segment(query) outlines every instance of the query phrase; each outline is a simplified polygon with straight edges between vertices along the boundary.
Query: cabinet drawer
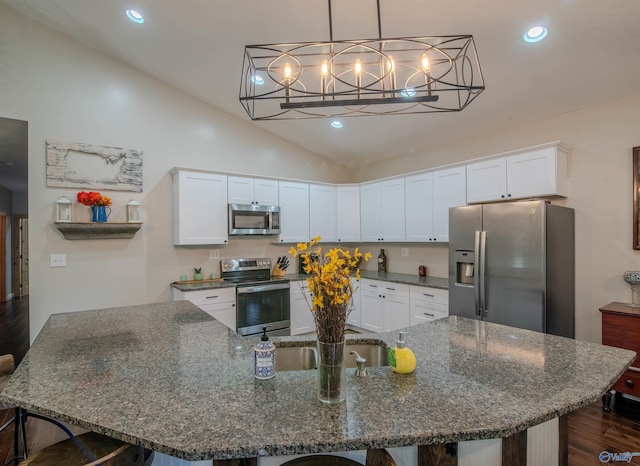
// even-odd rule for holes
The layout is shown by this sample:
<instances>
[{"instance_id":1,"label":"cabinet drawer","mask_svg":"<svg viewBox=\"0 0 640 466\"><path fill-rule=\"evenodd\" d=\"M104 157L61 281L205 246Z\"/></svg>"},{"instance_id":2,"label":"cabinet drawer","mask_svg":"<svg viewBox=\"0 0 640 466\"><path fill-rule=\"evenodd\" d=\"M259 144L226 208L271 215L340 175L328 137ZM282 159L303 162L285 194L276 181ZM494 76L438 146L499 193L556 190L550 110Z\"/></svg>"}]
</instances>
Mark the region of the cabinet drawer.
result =
<instances>
[{"instance_id":1,"label":"cabinet drawer","mask_svg":"<svg viewBox=\"0 0 640 466\"><path fill-rule=\"evenodd\" d=\"M440 289L416 286L410 286L410 297L412 301L415 300L430 302L440 304L448 305L449 299L448 290L444 290Z\"/></svg>"},{"instance_id":2,"label":"cabinet drawer","mask_svg":"<svg viewBox=\"0 0 640 466\"><path fill-rule=\"evenodd\" d=\"M602 313L602 344L631 350L636 352L640 352L640 317L617 314Z\"/></svg>"},{"instance_id":3,"label":"cabinet drawer","mask_svg":"<svg viewBox=\"0 0 640 466\"><path fill-rule=\"evenodd\" d=\"M184 292L181 293L181 299L185 299L198 306L209 304L228 302L236 302L236 291L235 287L229 287L227 288L219 288L203 290ZM176 295L180 296L180 292Z\"/></svg>"},{"instance_id":4,"label":"cabinet drawer","mask_svg":"<svg viewBox=\"0 0 640 466\"><path fill-rule=\"evenodd\" d=\"M291 296L296 295L301 295L308 292L308 283L305 279L300 281L291 281L290 284L290 294Z\"/></svg>"},{"instance_id":5,"label":"cabinet drawer","mask_svg":"<svg viewBox=\"0 0 640 466\"><path fill-rule=\"evenodd\" d=\"M611 389L616 391L622 393L628 394L636 397L640 397L640 372L632 370L627 370L617 382L616 382Z\"/></svg>"},{"instance_id":6,"label":"cabinet drawer","mask_svg":"<svg viewBox=\"0 0 640 466\"><path fill-rule=\"evenodd\" d=\"M365 279L361 279L361 286L363 291L371 291L383 294L390 295L403 295L408 297L409 293L409 285L397 283L373 280Z\"/></svg>"},{"instance_id":7,"label":"cabinet drawer","mask_svg":"<svg viewBox=\"0 0 640 466\"><path fill-rule=\"evenodd\" d=\"M448 306L441 304L434 304L415 301L411 301L411 325L413 325L438 319L448 317Z\"/></svg>"}]
</instances>

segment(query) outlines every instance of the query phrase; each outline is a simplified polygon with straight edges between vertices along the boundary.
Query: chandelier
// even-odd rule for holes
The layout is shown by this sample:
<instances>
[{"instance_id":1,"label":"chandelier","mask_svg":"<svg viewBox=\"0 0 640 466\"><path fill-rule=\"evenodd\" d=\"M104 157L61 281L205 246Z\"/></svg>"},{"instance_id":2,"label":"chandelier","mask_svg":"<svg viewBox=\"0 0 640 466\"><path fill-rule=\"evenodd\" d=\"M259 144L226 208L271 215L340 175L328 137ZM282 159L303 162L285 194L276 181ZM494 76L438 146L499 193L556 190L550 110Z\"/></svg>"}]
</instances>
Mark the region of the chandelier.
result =
<instances>
[{"instance_id":1,"label":"chandelier","mask_svg":"<svg viewBox=\"0 0 640 466\"><path fill-rule=\"evenodd\" d=\"M329 14L329 42L286 43L245 46L239 100L252 120L282 120L306 118L326 118L426 113L460 111L472 102L485 88L472 35L382 38L380 14L380 0L377 0L378 39L350 40L333 41L331 0L328 0Z\"/></svg>"}]
</instances>

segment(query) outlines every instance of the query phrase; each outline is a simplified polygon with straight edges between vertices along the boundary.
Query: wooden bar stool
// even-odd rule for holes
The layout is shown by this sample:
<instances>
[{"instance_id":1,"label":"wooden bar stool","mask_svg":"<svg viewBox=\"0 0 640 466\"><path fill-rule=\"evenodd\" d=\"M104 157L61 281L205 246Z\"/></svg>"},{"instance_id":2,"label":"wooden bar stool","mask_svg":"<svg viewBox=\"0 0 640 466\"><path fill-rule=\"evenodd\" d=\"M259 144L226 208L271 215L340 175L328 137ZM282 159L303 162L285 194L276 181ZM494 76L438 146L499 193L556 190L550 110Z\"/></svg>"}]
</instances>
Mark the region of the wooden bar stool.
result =
<instances>
[{"instance_id":1,"label":"wooden bar stool","mask_svg":"<svg viewBox=\"0 0 640 466\"><path fill-rule=\"evenodd\" d=\"M281 466L363 466L356 461L350 459L332 455L312 455L304 457L297 458L282 464ZM372 449L367 451L365 466L398 466L386 449Z\"/></svg>"},{"instance_id":2,"label":"wooden bar stool","mask_svg":"<svg viewBox=\"0 0 640 466\"><path fill-rule=\"evenodd\" d=\"M0 402L0 410L8 410L10 409L14 411L14 415L0 427L0 433L13 424L14 428L14 455L11 461L17 464L19 460L23 458L24 452L21 456L19 450L20 440L20 424L20 410L15 405ZM0 355L0 392L3 391L15 369L15 358L10 354ZM23 432L22 442L23 444L23 450L26 449L26 437Z\"/></svg>"}]
</instances>

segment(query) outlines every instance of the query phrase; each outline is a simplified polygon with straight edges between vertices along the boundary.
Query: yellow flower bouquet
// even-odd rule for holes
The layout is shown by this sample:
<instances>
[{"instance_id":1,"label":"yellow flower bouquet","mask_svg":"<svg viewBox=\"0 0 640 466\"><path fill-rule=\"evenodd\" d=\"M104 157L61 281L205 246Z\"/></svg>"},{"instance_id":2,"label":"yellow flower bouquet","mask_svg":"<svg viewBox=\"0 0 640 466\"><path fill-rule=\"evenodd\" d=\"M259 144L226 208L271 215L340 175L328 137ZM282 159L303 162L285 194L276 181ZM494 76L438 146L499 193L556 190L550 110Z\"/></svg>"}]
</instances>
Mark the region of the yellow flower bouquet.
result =
<instances>
[{"instance_id":1,"label":"yellow flower bouquet","mask_svg":"<svg viewBox=\"0 0 640 466\"><path fill-rule=\"evenodd\" d=\"M351 253L338 247L331 249L325 254L320 246L312 250L322 238L316 237L309 242L297 244L297 248L291 248L289 252L295 257L300 255L307 278L308 288L313 297L309 304L316 325L317 345L318 399L325 403L332 404L344 401L346 396L345 381L346 377L344 361L345 353L345 330L347 319L353 307L351 300L355 289L351 279L354 275L357 281L361 278L359 266L362 259L366 261L371 257L370 253L362 254L357 248Z\"/></svg>"},{"instance_id":2,"label":"yellow flower bouquet","mask_svg":"<svg viewBox=\"0 0 640 466\"><path fill-rule=\"evenodd\" d=\"M322 238L316 237L307 243L298 243L296 248L291 248L289 252L295 258L298 254L303 262L303 268L307 276L308 290L313 296L310 306L315 321L318 340L327 343L336 343L344 341L344 333L347 320L352 307L351 301L354 289L351 279L354 275L356 280L360 281L360 270L359 266L362 259L368 261L371 257L370 253L363 254L356 248L353 253L339 247L330 249L325 255L321 246L312 250Z\"/></svg>"}]
</instances>

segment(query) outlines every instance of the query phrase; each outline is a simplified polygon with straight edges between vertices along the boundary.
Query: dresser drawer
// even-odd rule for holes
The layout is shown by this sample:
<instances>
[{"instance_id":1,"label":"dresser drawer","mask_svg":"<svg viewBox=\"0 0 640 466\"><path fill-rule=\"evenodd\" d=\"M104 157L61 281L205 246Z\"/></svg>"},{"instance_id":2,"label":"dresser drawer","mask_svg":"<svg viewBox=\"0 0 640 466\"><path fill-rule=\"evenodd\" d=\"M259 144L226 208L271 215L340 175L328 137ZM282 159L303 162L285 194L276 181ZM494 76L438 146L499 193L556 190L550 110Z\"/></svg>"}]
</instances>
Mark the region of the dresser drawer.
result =
<instances>
[{"instance_id":1,"label":"dresser drawer","mask_svg":"<svg viewBox=\"0 0 640 466\"><path fill-rule=\"evenodd\" d=\"M187 300L198 306L210 304L229 302L236 302L236 291L235 287L227 287L225 288L217 288L202 290L183 292L179 291L174 294L174 300Z\"/></svg>"},{"instance_id":2,"label":"dresser drawer","mask_svg":"<svg viewBox=\"0 0 640 466\"><path fill-rule=\"evenodd\" d=\"M623 393L637 397L640 397L640 372L632 370L627 370L622 376L610 389L615 390L618 392Z\"/></svg>"}]
</instances>

